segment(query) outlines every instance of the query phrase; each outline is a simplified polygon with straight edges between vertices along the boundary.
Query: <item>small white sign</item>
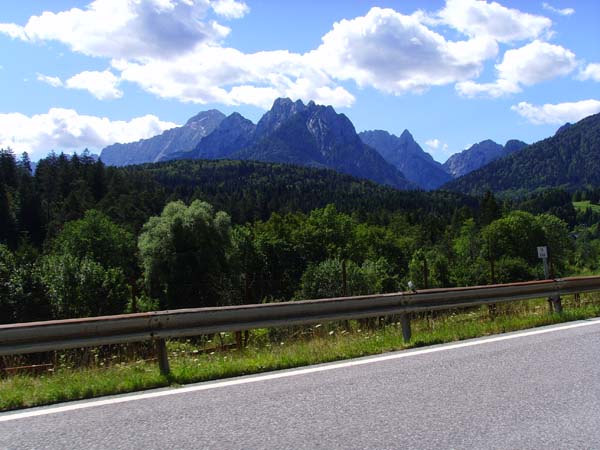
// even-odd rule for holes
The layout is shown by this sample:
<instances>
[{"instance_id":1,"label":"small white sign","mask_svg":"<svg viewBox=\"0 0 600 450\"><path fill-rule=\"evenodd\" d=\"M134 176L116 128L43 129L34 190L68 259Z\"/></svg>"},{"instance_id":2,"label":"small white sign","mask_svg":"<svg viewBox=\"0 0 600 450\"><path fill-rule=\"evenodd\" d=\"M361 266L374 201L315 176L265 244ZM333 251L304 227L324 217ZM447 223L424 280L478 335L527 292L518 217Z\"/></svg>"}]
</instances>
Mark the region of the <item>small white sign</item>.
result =
<instances>
[{"instance_id":1,"label":"small white sign","mask_svg":"<svg viewBox=\"0 0 600 450\"><path fill-rule=\"evenodd\" d=\"M539 258L543 259L548 257L547 247L545 246L541 246L537 247L538 258Z\"/></svg>"}]
</instances>

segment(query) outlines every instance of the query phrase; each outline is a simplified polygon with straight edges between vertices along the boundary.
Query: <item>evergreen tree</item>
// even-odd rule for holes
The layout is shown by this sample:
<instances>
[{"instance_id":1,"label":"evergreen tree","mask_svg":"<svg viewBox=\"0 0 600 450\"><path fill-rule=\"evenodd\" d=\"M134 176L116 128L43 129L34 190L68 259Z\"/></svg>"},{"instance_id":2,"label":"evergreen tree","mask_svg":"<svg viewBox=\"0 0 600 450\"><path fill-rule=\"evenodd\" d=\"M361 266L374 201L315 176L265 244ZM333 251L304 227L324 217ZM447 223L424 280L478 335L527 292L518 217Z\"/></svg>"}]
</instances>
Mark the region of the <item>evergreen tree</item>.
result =
<instances>
[{"instance_id":1,"label":"evergreen tree","mask_svg":"<svg viewBox=\"0 0 600 450\"><path fill-rule=\"evenodd\" d=\"M489 224L495 220L501 217L501 210L495 198L493 193L491 191L487 191L481 201L480 208L480 223L484 226Z\"/></svg>"},{"instance_id":2,"label":"evergreen tree","mask_svg":"<svg viewBox=\"0 0 600 450\"><path fill-rule=\"evenodd\" d=\"M14 202L12 201L13 197L8 190L8 186L4 183L0 183L0 244L5 244L12 248L16 247L18 239L15 213Z\"/></svg>"}]
</instances>

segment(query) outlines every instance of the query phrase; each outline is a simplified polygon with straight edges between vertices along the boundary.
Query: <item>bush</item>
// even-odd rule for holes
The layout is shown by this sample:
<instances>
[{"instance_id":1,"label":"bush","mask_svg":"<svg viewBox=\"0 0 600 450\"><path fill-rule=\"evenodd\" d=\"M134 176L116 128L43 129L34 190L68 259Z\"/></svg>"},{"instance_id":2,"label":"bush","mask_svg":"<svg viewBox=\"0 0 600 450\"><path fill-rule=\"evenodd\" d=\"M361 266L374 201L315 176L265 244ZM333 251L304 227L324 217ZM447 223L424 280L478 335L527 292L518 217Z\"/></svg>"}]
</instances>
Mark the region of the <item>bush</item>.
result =
<instances>
[{"instance_id":1,"label":"bush","mask_svg":"<svg viewBox=\"0 0 600 450\"><path fill-rule=\"evenodd\" d=\"M386 292L392 292L398 290L398 282L397 277L393 276L391 266L383 257L376 261L366 260L361 267L349 259L346 263L346 291L344 291L343 276L343 261L337 257L336 259L328 259L320 263L309 265L301 278L301 291L300 296L305 299L340 297L345 295L349 296L375 294Z\"/></svg>"},{"instance_id":2,"label":"bush","mask_svg":"<svg viewBox=\"0 0 600 450\"><path fill-rule=\"evenodd\" d=\"M105 268L98 263L87 258L80 259L71 255L47 255L42 262L42 281L47 291L53 318L58 319L118 314L125 312L130 296L130 289L126 282L125 277L121 269L115 268Z\"/></svg>"}]
</instances>

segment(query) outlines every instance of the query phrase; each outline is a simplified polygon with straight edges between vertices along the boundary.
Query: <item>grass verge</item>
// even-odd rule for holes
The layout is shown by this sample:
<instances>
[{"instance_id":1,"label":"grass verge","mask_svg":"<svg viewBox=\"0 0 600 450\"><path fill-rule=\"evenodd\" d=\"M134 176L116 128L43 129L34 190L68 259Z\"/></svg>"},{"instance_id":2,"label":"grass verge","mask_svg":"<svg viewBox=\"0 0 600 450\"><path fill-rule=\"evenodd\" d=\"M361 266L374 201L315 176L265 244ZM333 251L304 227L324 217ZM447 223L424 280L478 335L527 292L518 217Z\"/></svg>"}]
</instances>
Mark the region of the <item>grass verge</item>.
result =
<instances>
[{"instance_id":1,"label":"grass verge","mask_svg":"<svg viewBox=\"0 0 600 450\"><path fill-rule=\"evenodd\" d=\"M277 341L265 330L256 330L250 345L242 350L233 350L203 354L189 341L169 341L169 349L172 374L169 378L160 375L156 363L144 361L128 362L105 368L59 368L52 373L40 375L16 375L0 379L0 411L129 392L171 385L177 385L302 366L376 354L385 352L448 342L600 316L600 304L588 304L581 307L565 304L564 314L548 314L545 300L500 306L500 315L490 320L486 308L436 317L426 316L413 321L413 338L407 345L403 342L401 329L396 322L375 330L361 329L359 322L353 322L349 330L337 324L314 327L299 337L281 332Z\"/></svg>"}]
</instances>

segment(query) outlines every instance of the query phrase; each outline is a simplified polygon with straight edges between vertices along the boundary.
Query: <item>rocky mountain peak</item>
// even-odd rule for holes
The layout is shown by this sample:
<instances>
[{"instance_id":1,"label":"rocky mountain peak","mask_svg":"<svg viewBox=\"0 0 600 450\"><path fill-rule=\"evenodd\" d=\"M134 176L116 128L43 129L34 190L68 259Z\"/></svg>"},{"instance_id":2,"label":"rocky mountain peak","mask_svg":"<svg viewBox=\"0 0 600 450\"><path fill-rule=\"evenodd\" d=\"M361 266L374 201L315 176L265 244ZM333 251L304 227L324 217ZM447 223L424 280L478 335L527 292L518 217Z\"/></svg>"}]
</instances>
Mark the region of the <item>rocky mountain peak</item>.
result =
<instances>
[{"instance_id":1,"label":"rocky mountain peak","mask_svg":"<svg viewBox=\"0 0 600 450\"><path fill-rule=\"evenodd\" d=\"M434 189L451 179L450 175L443 170L442 165L434 160L431 155L423 150L408 130L404 130L400 137L394 135L382 130L360 132L360 136L364 143L376 149L387 161L393 165L404 174L406 178L424 189Z\"/></svg>"},{"instance_id":2,"label":"rocky mountain peak","mask_svg":"<svg viewBox=\"0 0 600 450\"><path fill-rule=\"evenodd\" d=\"M250 121L243 116L239 113L235 112L228 116L222 121L221 126L230 125L246 124L246 123Z\"/></svg>"},{"instance_id":3,"label":"rocky mountain peak","mask_svg":"<svg viewBox=\"0 0 600 450\"><path fill-rule=\"evenodd\" d=\"M408 129L405 129L400 136L400 140L407 143L410 142L415 142L413 135L410 133Z\"/></svg>"},{"instance_id":4,"label":"rocky mountain peak","mask_svg":"<svg viewBox=\"0 0 600 450\"><path fill-rule=\"evenodd\" d=\"M329 150L334 146L338 146L344 144L354 145L361 142L352 123L347 116L343 114L339 114L330 106L315 105L313 101L308 110L308 116L306 122L307 129L315 139L322 152Z\"/></svg>"},{"instance_id":5,"label":"rocky mountain peak","mask_svg":"<svg viewBox=\"0 0 600 450\"><path fill-rule=\"evenodd\" d=\"M338 114L332 106L318 105L313 101L306 103L282 98L275 101L271 110L265 113L258 123L252 144L231 156L243 159L290 163L314 167L329 167L341 172L402 188L406 188L412 185L397 170L372 148L365 145L358 136L352 122L343 114Z\"/></svg>"},{"instance_id":6,"label":"rocky mountain peak","mask_svg":"<svg viewBox=\"0 0 600 450\"><path fill-rule=\"evenodd\" d=\"M275 100L275 101L270 111L269 112L276 116L284 116L288 117L291 115L296 114L303 111L307 109L307 106L300 100L295 101L295 102L288 98L279 98Z\"/></svg>"},{"instance_id":7,"label":"rocky mountain peak","mask_svg":"<svg viewBox=\"0 0 600 450\"><path fill-rule=\"evenodd\" d=\"M498 159L524 148L527 144L521 141L515 140L510 140L503 146L490 139L486 139L473 145L467 149L453 155L444 163L444 168L455 177L459 177L478 169Z\"/></svg>"},{"instance_id":8,"label":"rocky mountain peak","mask_svg":"<svg viewBox=\"0 0 600 450\"><path fill-rule=\"evenodd\" d=\"M223 120L226 116L221 112L217 110L214 109L201 112L192 117L186 122L185 126L193 126L197 124L202 124L208 122L219 122Z\"/></svg>"},{"instance_id":9,"label":"rocky mountain peak","mask_svg":"<svg viewBox=\"0 0 600 450\"><path fill-rule=\"evenodd\" d=\"M433 158L421 148L419 144L415 140L413 136L409 131L405 129L399 138L399 142L402 149L405 153L410 154L416 154L420 156L433 161Z\"/></svg>"},{"instance_id":10,"label":"rocky mountain peak","mask_svg":"<svg viewBox=\"0 0 600 450\"><path fill-rule=\"evenodd\" d=\"M168 158L175 153L192 150L203 138L213 132L227 116L215 109L201 112L189 119L184 126L174 128L166 131L161 134L148 139L143 139L136 142L124 144L117 143L104 148L101 153L101 159L105 164L119 166L160 161Z\"/></svg>"},{"instance_id":11,"label":"rocky mountain peak","mask_svg":"<svg viewBox=\"0 0 600 450\"><path fill-rule=\"evenodd\" d=\"M277 98L272 107L259 121L257 125L256 132L257 136L263 136L274 131L290 118L296 114L306 111L307 107L300 99L295 102L288 98Z\"/></svg>"}]
</instances>

